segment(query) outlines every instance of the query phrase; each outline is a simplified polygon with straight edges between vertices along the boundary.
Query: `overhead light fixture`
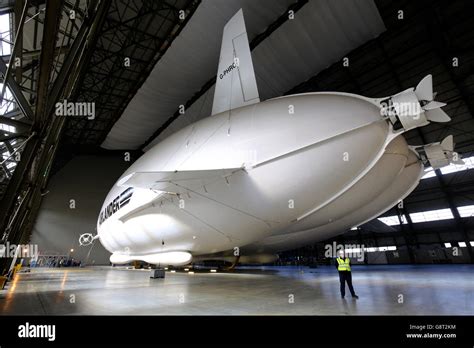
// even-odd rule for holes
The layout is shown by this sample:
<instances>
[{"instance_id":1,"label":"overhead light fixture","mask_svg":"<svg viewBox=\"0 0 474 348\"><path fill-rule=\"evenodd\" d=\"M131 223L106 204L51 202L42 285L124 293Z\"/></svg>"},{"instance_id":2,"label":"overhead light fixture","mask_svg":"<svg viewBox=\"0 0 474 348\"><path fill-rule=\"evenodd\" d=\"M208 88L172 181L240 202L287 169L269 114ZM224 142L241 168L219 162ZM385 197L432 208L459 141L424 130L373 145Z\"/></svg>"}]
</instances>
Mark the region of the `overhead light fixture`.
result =
<instances>
[{"instance_id":1,"label":"overhead light fixture","mask_svg":"<svg viewBox=\"0 0 474 348\"><path fill-rule=\"evenodd\" d=\"M465 206L457 207L458 212L461 217L470 217L474 216L474 205L467 205L469 206Z\"/></svg>"},{"instance_id":2,"label":"overhead light fixture","mask_svg":"<svg viewBox=\"0 0 474 348\"><path fill-rule=\"evenodd\" d=\"M459 247L466 247L467 246L465 242L458 242Z\"/></svg>"},{"instance_id":3,"label":"overhead light fixture","mask_svg":"<svg viewBox=\"0 0 474 348\"><path fill-rule=\"evenodd\" d=\"M407 224L407 220L405 216L406 215L401 215L399 219L399 215L395 215L393 216L379 217L378 220L384 223L389 226L393 226L400 225L400 220L401 218L402 224Z\"/></svg>"},{"instance_id":4,"label":"overhead light fixture","mask_svg":"<svg viewBox=\"0 0 474 348\"><path fill-rule=\"evenodd\" d=\"M451 248L451 243L447 242L448 243L444 243L444 246L447 248Z\"/></svg>"},{"instance_id":5,"label":"overhead light fixture","mask_svg":"<svg viewBox=\"0 0 474 348\"><path fill-rule=\"evenodd\" d=\"M450 208L444 208L446 209L442 209L432 210L409 214L411 219L413 223L436 221L442 220L453 219L454 217Z\"/></svg>"}]
</instances>

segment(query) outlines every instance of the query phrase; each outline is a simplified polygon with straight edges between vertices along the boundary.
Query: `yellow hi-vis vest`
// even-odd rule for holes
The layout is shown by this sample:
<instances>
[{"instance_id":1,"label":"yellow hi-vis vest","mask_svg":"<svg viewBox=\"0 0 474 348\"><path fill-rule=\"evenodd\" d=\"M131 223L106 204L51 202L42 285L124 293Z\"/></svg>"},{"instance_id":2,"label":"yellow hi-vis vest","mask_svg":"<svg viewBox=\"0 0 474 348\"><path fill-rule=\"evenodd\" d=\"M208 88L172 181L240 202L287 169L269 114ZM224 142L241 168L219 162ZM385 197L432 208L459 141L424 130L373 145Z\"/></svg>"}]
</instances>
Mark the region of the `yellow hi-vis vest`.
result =
<instances>
[{"instance_id":1,"label":"yellow hi-vis vest","mask_svg":"<svg viewBox=\"0 0 474 348\"><path fill-rule=\"evenodd\" d=\"M350 264L350 260L349 258L345 258L344 260L339 257L335 260L337 260L338 266L338 271L351 271Z\"/></svg>"}]
</instances>

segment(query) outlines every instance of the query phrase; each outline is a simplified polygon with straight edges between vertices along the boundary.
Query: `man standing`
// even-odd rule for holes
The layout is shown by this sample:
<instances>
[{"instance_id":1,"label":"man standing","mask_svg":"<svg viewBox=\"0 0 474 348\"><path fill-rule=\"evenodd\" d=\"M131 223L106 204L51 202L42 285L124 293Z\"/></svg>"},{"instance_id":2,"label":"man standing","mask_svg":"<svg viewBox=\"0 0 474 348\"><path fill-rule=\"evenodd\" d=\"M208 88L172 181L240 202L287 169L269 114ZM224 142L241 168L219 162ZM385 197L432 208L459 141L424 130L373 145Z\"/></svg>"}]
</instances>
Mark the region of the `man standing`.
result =
<instances>
[{"instance_id":1,"label":"man standing","mask_svg":"<svg viewBox=\"0 0 474 348\"><path fill-rule=\"evenodd\" d=\"M344 250L339 250L339 256L336 260L336 266L338 270L339 274L340 282L340 286L341 298L344 299L345 295L345 283L346 281L350 291L353 298L357 299L359 298L355 293L352 283L352 279L350 263L350 259L345 256Z\"/></svg>"}]
</instances>

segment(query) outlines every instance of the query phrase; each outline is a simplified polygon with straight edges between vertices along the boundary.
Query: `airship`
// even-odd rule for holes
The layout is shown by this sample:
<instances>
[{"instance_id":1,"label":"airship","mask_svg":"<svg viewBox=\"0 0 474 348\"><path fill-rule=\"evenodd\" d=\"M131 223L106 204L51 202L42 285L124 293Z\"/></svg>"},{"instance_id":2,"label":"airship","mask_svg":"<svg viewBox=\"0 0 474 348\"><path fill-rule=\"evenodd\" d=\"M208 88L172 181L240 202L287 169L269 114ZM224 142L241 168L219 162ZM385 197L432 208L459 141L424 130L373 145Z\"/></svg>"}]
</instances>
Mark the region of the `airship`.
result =
<instances>
[{"instance_id":1,"label":"airship","mask_svg":"<svg viewBox=\"0 0 474 348\"><path fill-rule=\"evenodd\" d=\"M391 208L415 189L427 165L437 168L459 160L451 136L439 143L409 147L403 135L406 131L435 122L447 122L451 119L441 109L445 104L433 100L432 76L428 75L415 87L384 98L370 98L350 93L328 92L296 94L260 101L243 14L240 9L224 27L211 115L176 132L147 151L124 172L107 195L98 217L96 238L111 253L110 263L123 264L137 260L156 265L183 265L202 260L234 258L243 262L272 262L279 252L299 247L329 238L373 219Z\"/></svg>"}]
</instances>

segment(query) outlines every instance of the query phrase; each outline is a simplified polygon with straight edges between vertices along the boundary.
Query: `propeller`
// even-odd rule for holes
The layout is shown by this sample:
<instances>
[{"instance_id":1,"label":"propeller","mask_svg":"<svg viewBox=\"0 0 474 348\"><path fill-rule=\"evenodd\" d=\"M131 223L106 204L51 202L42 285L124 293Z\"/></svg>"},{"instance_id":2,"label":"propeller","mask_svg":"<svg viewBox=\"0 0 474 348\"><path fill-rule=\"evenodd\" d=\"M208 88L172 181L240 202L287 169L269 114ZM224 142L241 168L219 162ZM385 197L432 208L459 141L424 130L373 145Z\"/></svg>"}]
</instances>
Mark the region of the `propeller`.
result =
<instances>
[{"instance_id":1,"label":"propeller","mask_svg":"<svg viewBox=\"0 0 474 348\"><path fill-rule=\"evenodd\" d=\"M437 92L433 93L433 85L432 76L433 75L429 74L422 79L416 87L414 91L426 116L428 120L436 122L449 122L451 119L441 108L448 104L440 102L434 100Z\"/></svg>"},{"instance_id":2,"label":"propeller","mask_svg":"<svg viewBox=\"0 0 474 348\"><path fill-rule=\"evenodd\" d=\"M453 137L454 136L450 135L441 141L440 145L443 151L449 160L449 162L455 164L464 165L465 163L460 157L458 153L454 151L455 144L453 140Z\"/></svg>"},{"instance_id":3,"label":"propeller","mask_svg":"<svg viewBox=\"0 0 474 348\"><path fill-rule=\"evenodd\" d=\"M438 142L422 146L425 153L427 159L433 168L436 169L446 166L450 164L457 164L461 165L465 164L458 154L454 149L455 145L451 134L444 139L440 142Z\"/></svg>"}]
</instances>

